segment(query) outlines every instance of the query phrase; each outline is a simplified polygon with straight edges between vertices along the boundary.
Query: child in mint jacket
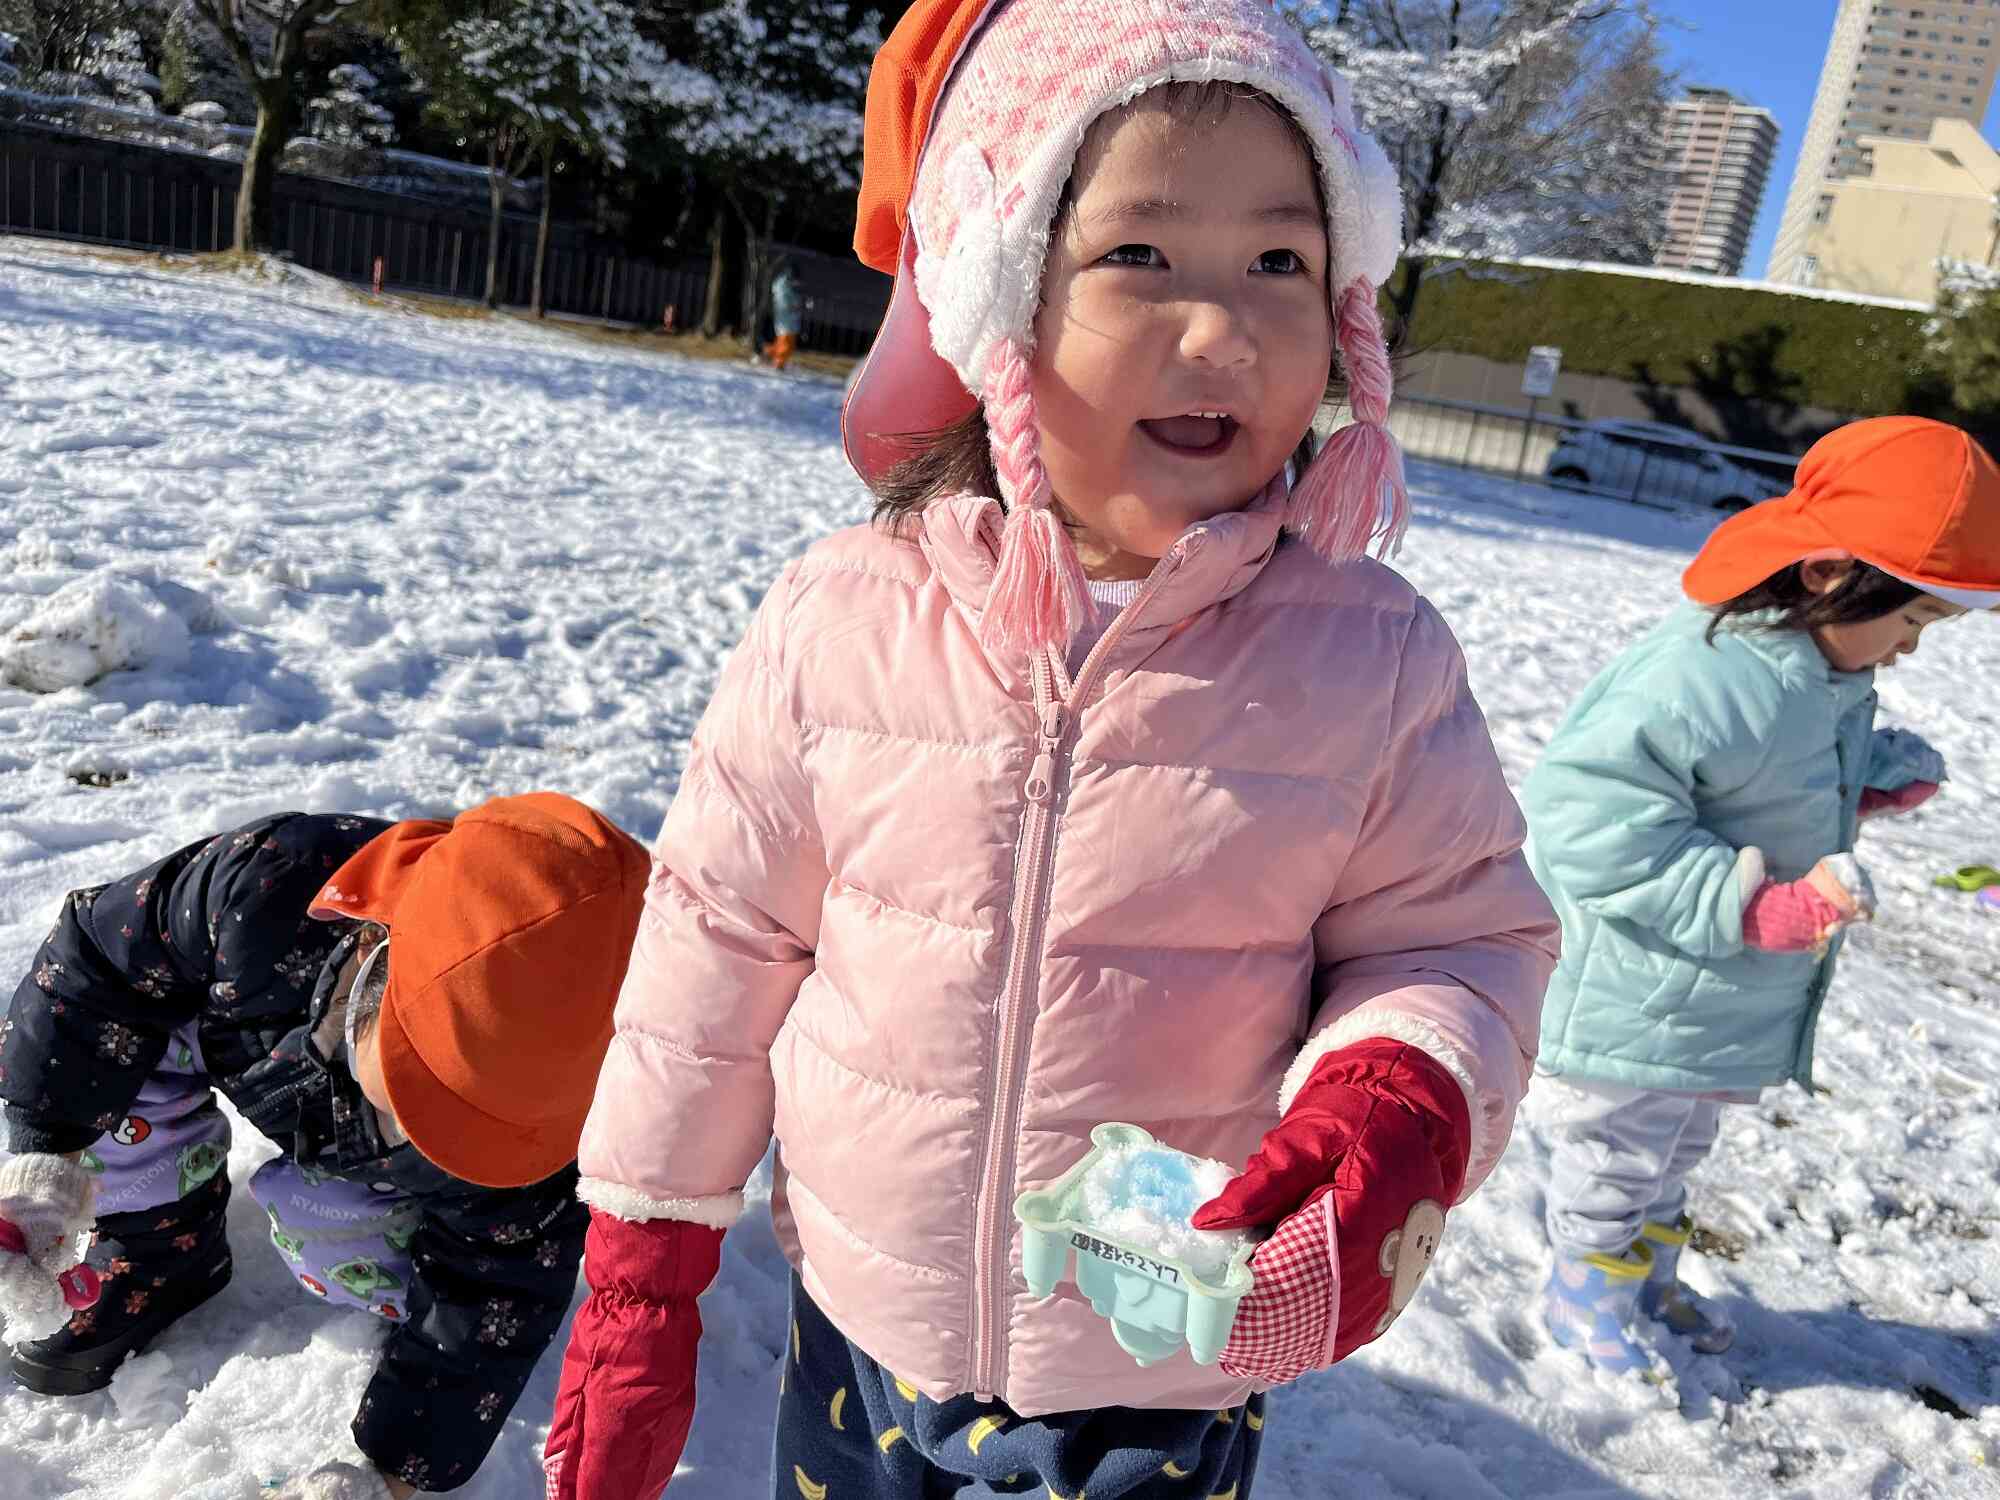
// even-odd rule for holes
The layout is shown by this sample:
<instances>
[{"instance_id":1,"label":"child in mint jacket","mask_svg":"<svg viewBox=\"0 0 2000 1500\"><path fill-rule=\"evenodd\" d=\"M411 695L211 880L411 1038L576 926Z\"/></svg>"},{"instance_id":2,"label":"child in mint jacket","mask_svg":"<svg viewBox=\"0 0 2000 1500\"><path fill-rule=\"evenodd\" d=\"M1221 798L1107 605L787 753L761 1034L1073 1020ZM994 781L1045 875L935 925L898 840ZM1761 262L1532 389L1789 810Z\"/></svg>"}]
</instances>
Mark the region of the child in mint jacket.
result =
<instances>
[{"instance_id":1,"label":"child in mint jacket","mask_svg":"<svg viewBox=\"0 0 2000 1500\"><path fill-rule=\"evenodd\" d=\"M1989 455L1957 428L1910 417L1855 422L1820 441L1800 464L1794 489L1719 526L1683 578L1694 604L1675 613L1604 670L1571 710L1524 788L1532 865L1563 920L1564 951L1544 1006L1540 1057L1554 1134L1545 1223L1556 1255L1543 1312L1556 1339L1612 1373L1653 1367L1639 1312L1708 1353L1728 1347L1728 1324L1676 1280L1676 1260L1690 1233L1684 1178L1712 1147L1722 1104L1753 1101L1765 1085L1810 1081L1814 1033L1844 926L1873 915L1872 888L1852 852L1862 819L1910 810L1935 792L1945 773L1940 755L1912 733L1876 729L1874 678L1936 621L2000 604L2000 474Z\"/></svg>"}]
</instances>

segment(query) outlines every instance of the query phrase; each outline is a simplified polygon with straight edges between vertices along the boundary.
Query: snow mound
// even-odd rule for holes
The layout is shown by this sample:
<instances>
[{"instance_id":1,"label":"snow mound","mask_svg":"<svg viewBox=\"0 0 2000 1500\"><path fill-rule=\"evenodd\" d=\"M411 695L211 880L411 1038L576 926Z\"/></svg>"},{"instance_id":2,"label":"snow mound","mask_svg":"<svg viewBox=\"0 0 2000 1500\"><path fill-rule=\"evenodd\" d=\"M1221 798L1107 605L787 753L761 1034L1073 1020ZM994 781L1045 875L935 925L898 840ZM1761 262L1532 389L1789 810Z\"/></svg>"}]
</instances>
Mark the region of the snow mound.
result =
<instances>
[{"instance_id":1,"label":"snow mound","mask_svg":"<svg viewBox=\"0 0 2000 1500\"><path fill-rule=\"evenodd\" d=\"M33 692L46 693L86 685L116 671L155 666L171 669L186 663L190 652L189 623L147 584L114 573L102 572L71 582L47 598L0 643L0 679Z\"/></svg>"},{"instance_id":2,"label":"snow mound","mask_svg":"<svg viewBox=\"0 0 2000 1500\"><path fill-rule=\"evenodd\" d=\"M166 1353L150 1352L129 1357L113 1375L110 1387L111 1402L117 1414L117 1426L126 1429L171 1424L180 1418L185 1404L186 1392L184 1381L177 1380L172 1359Z\"/></svg>"}]
</instances>

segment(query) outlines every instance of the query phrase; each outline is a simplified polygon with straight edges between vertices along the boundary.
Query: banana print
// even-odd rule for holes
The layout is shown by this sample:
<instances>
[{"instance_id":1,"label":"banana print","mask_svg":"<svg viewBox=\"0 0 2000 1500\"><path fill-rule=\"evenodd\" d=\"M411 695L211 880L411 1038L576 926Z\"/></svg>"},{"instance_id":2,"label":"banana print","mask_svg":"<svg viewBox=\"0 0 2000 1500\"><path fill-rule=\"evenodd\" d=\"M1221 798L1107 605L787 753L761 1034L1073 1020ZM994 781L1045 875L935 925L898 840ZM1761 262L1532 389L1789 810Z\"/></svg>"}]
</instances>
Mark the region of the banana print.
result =
<instances>
[{"instance_id":1,"label":"banana print","mask_svg":"<svg viewBox=\"0 0 2000 1500\"><path fill-rule=\"evenodd\" d=\"M794 1464L794 1476L797 1487L804 1500L827 1500L828 1490L827 1485L813 1483L801 1467Z\"/></svg>"},{"instance_id":2,"label":"banana print","mask_svg":"<svg viewBox=\"0 0 2000 1500\"><path fill-rule=\"evenodd\" d=\"M893 1379L897 1391L904 1399L914 1403L918 1396L917 1389L898 1377Z\"/></svg>"},{"instance_id":3,"label":"banana print","mask_svg":"<svg viewBox=\"0 0 2000 1500\"><path fill-rule=\"evenodd\" d=\"M983 1416L976 1420L968 1431L967 1440L969 1451L976 1456L982 1443L989 1437L1004 1430L1005 1421L989 1416Z\"/></svg>"},{"instance_id":4,"label":"banana print","mask_svg":"<svg viewBox=\"0 0 2000 1500\"><path fill-rule=\"evenodd\" d=\"M1232 1412L1226 1409L1217 1411L1216 1418L1216 1422L1224 1424L1232 1424L1235 1420Z\"/></svg>"},{"instance_id":5,"label":"banana print","mask_svg":"<svg viewBox=\"0 0 2000 1500\"><path fill-rule=\"evenodd\" d=\"M1266 1423L1262 1415L1251 1411L1246 1411L1246 1421L1251 1431L1261 1431Z\"/></svg>"},{"instance_id":6,"label":"banana print","mask_svg":"<svg viewBox=\"0 0 2000 1500\"><path fill-rule=\"evenodd\" d=\"M1189 1477L1194 1471L1180 1467L1176 1462L1170 1460L1163 1467L1162 1472L1170 1477L1178 1479Z\"/></svg>"},{"instance_id":7,"label":"banana print","mask_svg":"<svg viewBox=\"0 0 2000 1500\"><path fill-rule=\"evenodd\" d=\"M801 1360L801 1337L799 1323L794 1318L791 1329L794 1361Z\"/></svg>"},{"instance_id":8,"label":"banana print","mask_svg":"<svg viewBox=\"0 0 2000 1500\"><path fill-rule=\"evenodd\" d=\"M899 1426L892 1426L886 1430L878 1437L877 1444L880 1451L887 1453L897 1441L904 1439L904 1430Z\"/></svg>"},{"instance_id":9,"label":"banana print","mask_svg":"<svg viewBox=\"0 0 2000 1500\"><path fill-rule=\"evenodd\" d=\"M1228 1490L1210 1496L1208 1500L1235 1500L1238 1486L1232 1483Z\"/></svg>"},{"instance_id":10,"label":"banana print","mask_svg":"<svg viewBox=\"0 0 2000 1500\"><path fill-rule=\"evenodd\" d=\"M842 1413L848 1389L842 1385L831 1400L829 1411L829 1422L836 1431L845 1431Z\"/></svg>"},{"instance_id":11,"label":"banana print","mask_svg":"<svg viewBox=\"0 0 2000 1500\"><path fill-rule=\"evenodd\" d=\"M1066 1500L1051 1486L1046 1486L1048 1500ZM1079 1491L1073 1500L1086 1500L1085 1492Z\"/></svg>"}]
</instances>

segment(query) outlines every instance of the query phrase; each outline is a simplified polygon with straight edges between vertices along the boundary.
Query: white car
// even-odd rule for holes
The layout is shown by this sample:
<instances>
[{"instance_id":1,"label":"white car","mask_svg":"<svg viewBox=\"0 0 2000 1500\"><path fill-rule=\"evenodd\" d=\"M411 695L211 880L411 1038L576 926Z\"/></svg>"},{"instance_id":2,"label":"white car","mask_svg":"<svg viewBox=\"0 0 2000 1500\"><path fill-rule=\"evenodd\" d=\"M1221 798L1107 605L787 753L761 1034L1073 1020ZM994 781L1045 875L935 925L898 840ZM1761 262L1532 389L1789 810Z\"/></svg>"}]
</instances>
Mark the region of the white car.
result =
<instances>
[{"instance_id":1,"label":"white car","mask_svg":"<svg viewBox=\"0 0 2000 1500\"><path fill-rule=\"evenodd\" d=\"M1687 429L1660 423L1631 420L1602 420L1565 433L1551 455L1545 471L1553 481L1651 503L1685 503L1734 512L1783 491L1786 486L1755 470L1697 446L1702 439Z\"/></svg>"}]
</instances>

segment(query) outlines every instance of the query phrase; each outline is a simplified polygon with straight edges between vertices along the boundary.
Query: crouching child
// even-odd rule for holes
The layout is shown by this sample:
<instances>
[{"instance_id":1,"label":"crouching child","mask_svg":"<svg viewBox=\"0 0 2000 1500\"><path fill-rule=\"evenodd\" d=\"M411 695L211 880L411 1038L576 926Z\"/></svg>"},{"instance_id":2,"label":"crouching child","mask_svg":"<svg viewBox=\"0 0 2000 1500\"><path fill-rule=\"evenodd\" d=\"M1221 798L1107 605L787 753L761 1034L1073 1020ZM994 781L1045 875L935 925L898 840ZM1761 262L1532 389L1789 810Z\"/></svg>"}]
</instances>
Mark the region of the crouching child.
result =
<instances>
[{"instance_id":1,"label":"crouching child","mask_svg":"<svg viewBox=\"0 0 2000 1500\"><path fill-rule=\"evenodd\" d=\"M595 812L563 796L542 793L496 799L449 822L285 813L197 843L121 879L70 895L0 1025L0 1081L10 1154L0 1158L0 1326L18 1382L53 1397L103 1389L119 1364L229 1283L227 1124L216 1093L282 1148L247 1184L269 1222L269 1239L305 1293L378 1316L391 1327L352 1427L368 1467L329 1462L293 1485L300 1500L376 1500L460 1486L478 1469L570 1303L587 1225L573 1162L641 909L649 862L644 849Z\"/></svg>"}]
</instances>

